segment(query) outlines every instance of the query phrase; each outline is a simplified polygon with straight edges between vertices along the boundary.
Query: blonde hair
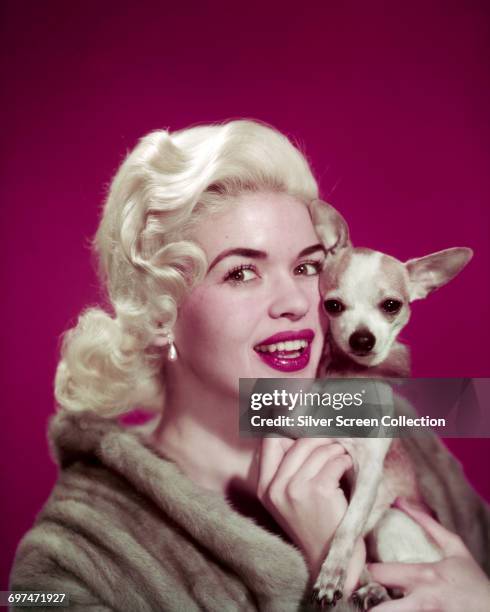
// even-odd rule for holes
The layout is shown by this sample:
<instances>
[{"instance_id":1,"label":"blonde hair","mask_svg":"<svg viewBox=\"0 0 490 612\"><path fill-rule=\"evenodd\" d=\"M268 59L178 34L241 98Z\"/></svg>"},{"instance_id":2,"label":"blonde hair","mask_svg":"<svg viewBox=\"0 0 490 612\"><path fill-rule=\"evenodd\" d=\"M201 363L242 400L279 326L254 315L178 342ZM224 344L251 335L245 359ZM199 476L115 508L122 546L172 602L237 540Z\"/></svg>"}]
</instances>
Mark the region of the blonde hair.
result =
<instances>
[{"instance_id":1,"label":"blonde hair","mask_svg":"<svg viewBox=\"0 0 490 612\"><path fill-rule=\"evenodd\" d=\"M305 157L285 136L269 126L250 120L237 120L218 125L194 127L176 132L156 131L143 137L121 165L112 183L93 244L99 263L99 274L113 309L113 316L99 307L91 307L82 312L75 327L64 333L55 381L55 397L60 407L71 410L93 410L104 416L115 416L136 407L162 408L164 395L163 357L167 351L155 347L155 337L171 329L176 319L178 306L188 290L205 275L207 263L204 253L188 236L201 217L219 209L240 193L260 190L286 193L308 202L317 197L318 188Z\"/></svg>"}]
</instances>

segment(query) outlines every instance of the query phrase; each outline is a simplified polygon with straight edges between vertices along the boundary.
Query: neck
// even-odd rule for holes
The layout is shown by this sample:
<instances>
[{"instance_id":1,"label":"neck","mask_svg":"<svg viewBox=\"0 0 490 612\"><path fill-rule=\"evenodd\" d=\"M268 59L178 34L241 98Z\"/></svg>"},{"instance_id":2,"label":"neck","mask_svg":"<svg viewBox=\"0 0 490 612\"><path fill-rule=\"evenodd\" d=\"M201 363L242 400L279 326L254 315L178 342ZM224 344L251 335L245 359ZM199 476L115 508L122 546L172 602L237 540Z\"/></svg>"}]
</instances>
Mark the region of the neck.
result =
<instances>
[{"instance_id":1,"label":"neck","mask_svg":"<svg viewBox=\"0 0 490 612\"><path fill-rule=\"evenodd\" d=\"M255 494L258 475L256 457L260 439L240 438L238 427L239 411L238 396L219 393L196 377L190 380L188 371L184 374L177 363L170 365L171 371L167 372L167 380L171 381L167 387L165 407L157 427L151 435L150 442L158 451L176 463L191 480L205 488L225 494L231 486L238 487L250 493Z\"/></svg>"}]
</instances>

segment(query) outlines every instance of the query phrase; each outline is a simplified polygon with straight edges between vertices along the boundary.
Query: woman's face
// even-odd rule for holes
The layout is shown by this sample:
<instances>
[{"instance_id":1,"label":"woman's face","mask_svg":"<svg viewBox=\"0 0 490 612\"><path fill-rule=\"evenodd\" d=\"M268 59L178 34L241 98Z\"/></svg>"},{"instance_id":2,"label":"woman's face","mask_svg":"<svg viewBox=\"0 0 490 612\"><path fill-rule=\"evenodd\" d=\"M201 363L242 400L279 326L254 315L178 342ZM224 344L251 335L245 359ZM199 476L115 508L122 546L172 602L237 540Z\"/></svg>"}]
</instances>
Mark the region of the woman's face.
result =
<instances>
[{"instance_id":1,"label":"woman's face","mask_svg":"<svg viewBox=\"0 0 490 612\"><path fill-rule=\"evenodd\" d=\"M174 333L179 358L177 367L190 371L205 384L215 386L221 393L238 394L238 378L314 377L322 350L326 320L322 313L318 284L318 273L324 258L324 252L315 233L308 210L303 203L285 194L259 192L244 194L233 200L225 210L204 220L193 233L193 238L203 249L208 259L208 271L203 281L192 290L180 307Z\"/></svg>"}]
</instances>

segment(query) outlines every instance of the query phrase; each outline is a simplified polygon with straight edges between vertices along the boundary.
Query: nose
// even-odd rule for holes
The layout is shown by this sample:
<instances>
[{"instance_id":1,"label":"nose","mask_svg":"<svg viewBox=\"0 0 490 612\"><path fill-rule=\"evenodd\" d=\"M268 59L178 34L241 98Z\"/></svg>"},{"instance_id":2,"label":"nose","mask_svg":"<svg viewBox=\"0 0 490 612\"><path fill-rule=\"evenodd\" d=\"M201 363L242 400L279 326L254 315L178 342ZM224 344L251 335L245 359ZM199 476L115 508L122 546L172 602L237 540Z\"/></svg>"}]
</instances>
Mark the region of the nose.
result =
<instances>
[{"instance_id":1,"label":"nose","mask_svg":"<svg viewBox=\"0 0 490 612\"><path fill-rule=\"evenodd\" d=\"M370 331L366 329L360 329L351 334L349 340L349 344L351 348L355 351L359 353L367 353L372 350L375 345L376 339L374 335Z\"/></svg>"},{"instance_id":2,"label":"nose","mask_svg":"<svg viewBox=\"0 0 490 612\"><path fill-rule=\"evenodd\" d=\"M284 317L294 321L301 319L309 311L310 303L308 296L293 278L279 280L272 289L273 296L270 302L269 313L272 318Z\"/></svg>"}]
</instances>

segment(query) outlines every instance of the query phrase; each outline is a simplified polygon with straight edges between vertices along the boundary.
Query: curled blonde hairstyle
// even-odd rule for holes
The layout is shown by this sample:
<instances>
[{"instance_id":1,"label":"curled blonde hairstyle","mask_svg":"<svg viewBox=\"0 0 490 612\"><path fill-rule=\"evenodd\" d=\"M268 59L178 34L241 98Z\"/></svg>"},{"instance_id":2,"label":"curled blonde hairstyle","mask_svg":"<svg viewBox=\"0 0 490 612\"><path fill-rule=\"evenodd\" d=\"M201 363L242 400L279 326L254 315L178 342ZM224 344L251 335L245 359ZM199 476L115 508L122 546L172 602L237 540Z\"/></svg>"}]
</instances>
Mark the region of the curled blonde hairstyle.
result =
<instances>
[{"instance_id":1,"label":"curled blonde hairstyle","mask_svg":"<svg viewBox=\"0 0 490 612\"><path fill-rule=\"evenodd\" d=\"M112 183L93 244L99 263L99 275L113 309L112 314L98 307L91 307L82 312L75 327L65 332L62 339L61 356L55 379L55 396L59 406L69 410L91 410L109 418L137 407L162 408L164 395L163 357L166 351L156 347L155 338L172 329L179 304L190 288L204 276L207 264L204 252L189 238L193 229L202 217L230 204L230 199L246 191L270 191L286 193L308 202L318 196L318 188L305 157L286 137L271 127L250 120L238 120L219 125L194 127L176 132L156 131L143 137L121 165Z\"/></svg>"}]
</instances>

